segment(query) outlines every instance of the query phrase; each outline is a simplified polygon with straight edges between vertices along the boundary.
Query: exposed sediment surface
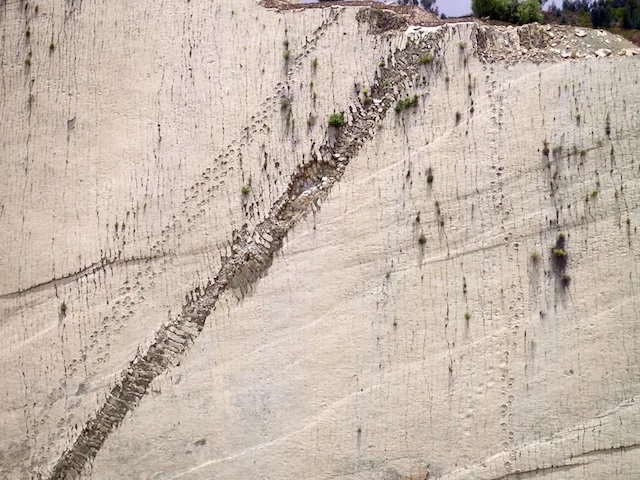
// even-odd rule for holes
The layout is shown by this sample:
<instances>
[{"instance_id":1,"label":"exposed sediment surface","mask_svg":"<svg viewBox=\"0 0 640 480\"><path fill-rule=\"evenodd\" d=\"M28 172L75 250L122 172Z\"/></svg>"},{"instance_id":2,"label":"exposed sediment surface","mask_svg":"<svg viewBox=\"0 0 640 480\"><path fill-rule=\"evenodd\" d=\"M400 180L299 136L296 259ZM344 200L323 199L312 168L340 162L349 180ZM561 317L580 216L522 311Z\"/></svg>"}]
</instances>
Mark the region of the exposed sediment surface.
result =
<instances>
[{"instance_id":1,"label":"exposed sediment surface","mask_svg":"<svg viewBox=\"0 0 640 480\"><path fill-rule=\"evenodd\" d=\"M3 176L0 180L0 240L6 247L0 259L0 396L0 478L333 478L358 479L637 478L639 473L640 387L637 304L638 142L640 97L638 59L632 46L597 32L551 31L541 26L501 27L470 23L411 26L411 16L388 9L340 7L280 10L246 0L199 5L67 3L7 3L1 7L3 92L0 104ZM328 116L341 111L345 126L328 127ZM605 39L616 46L603 53Z\"/></svg>"}]
</instances>

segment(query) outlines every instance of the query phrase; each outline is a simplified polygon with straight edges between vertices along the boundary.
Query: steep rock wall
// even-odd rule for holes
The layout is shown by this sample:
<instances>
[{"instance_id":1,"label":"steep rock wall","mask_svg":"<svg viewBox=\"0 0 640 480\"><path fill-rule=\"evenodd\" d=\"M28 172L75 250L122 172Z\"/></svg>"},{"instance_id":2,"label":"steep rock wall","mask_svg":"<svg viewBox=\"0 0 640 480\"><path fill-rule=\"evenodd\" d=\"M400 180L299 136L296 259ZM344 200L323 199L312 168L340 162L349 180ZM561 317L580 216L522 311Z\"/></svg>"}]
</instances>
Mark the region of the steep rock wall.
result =
<instances>
[{"instance_id":1,"label":"steep rock wall","mask_svg":"<svg viewBox=\"0 0 640 480\"><path fill-rule=\"evenodd\" d=\"M437 30L373 33L368 12L342 8L280 13L247 2L116 7L84 2L50 9L16 3L3 6L5 92L2 109L4 183L2 203L3 279L1 352L3 360L2 473L9 478L237 478L519 478L612 478L637 477L638 359L636 312L637 133L638 71L635 58L590 59L560 63L485 63L478 60L476 25L451 25ZM348 125L340 133L326 128L327 115L344 110ZM418 106L396 113L394 101L417 94ZM560 233L564 235L565 263L551 253ZM429 52L435 60L422 66L418 55Z\"/></svg>"}]
</instances>

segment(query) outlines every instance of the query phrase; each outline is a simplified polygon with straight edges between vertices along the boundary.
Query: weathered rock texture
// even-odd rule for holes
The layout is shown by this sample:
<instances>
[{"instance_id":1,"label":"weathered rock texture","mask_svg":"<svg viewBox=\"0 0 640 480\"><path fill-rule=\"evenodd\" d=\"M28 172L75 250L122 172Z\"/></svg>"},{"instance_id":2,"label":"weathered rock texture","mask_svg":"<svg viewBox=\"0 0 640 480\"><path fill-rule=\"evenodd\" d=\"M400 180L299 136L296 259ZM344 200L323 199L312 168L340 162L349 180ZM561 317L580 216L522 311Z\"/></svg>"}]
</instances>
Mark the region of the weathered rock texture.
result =
<instances>
[{"instance_id":1,"label":"weathered rock texture","mask_svg":"<svg viewBox=\"0 0 640 480\"><path fill-rule=\"evenodd\" d=\"M407 28L407 19L383 9L337 7L276 11L250 0L205 3L4 2L0 8L2 79L1 118L0 255L0 478L393 479L639 478L640 472L640 337L638 329L639 202L640 62L620 39L607 55L596 54L588 38L567 56L541 26L516 29L465 24ZM344 112L345 127L326 127L331 112Z\"/></svg>"}]
</instances>

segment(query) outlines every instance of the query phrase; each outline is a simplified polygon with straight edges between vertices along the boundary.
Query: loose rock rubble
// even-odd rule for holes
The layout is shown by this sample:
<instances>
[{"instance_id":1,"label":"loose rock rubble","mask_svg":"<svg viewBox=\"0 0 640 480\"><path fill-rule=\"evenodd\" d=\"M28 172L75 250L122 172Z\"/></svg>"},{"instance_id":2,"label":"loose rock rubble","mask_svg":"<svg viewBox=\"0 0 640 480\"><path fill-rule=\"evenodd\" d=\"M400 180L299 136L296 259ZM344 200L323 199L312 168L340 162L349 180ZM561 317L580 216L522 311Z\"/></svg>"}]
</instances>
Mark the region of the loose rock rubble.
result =
<instances>
[{"instance_id":1,"label":"loose rock rubble","mask_svg":"<svg viewBox=\"0 0 640 480\"><path fill-rule=\"evenodd\" d=\"M527 60L535 62L556 61L567 59L597 57L607 57L615 55L626 56L640 55L640 49L636 47L630 42L621 37L602 30L585 29L558 25L540 25L536 23L520 26L480 25L477 37L478 43L478 53L484 61L506 61L511 63L522 60Z\"/></svg>"}]
</instances>

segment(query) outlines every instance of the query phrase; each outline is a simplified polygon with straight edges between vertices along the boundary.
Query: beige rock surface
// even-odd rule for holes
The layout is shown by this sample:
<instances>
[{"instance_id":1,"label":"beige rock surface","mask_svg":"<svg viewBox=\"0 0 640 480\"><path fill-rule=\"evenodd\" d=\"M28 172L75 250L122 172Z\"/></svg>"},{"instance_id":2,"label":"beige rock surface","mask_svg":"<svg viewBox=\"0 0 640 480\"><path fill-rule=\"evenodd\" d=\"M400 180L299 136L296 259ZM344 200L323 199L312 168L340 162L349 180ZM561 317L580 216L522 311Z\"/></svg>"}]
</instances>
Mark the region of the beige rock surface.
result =
<instances>
[{"instance_id":1,"label":"beige rock surface","mask_svg":"<svg viewBox=\"0 0 640 480\"><path fill-rule=\"evenodd\" d=\"M0 478L120 478L393 479L638 478L640 474L640 349L637 317L640 203L637 160L640 98L638 56L616 55L565 60L549 47L549 61L540 61L539 50L506 48L495 39L515 37L513 31L467 24L372 33L368 11L344 7L278 12L248 1L200 3L40 3L7 3L1 8L3 77L1 106L0 255ZM344 133L327 130L326 119L333 111L345 111ZM559 234L565 235L566 266L551 253ZM395 100L417 94L418 106L395 113ZM420 66L419 54L430 52L435 61Z\"/></svg>"}]
</instances>

